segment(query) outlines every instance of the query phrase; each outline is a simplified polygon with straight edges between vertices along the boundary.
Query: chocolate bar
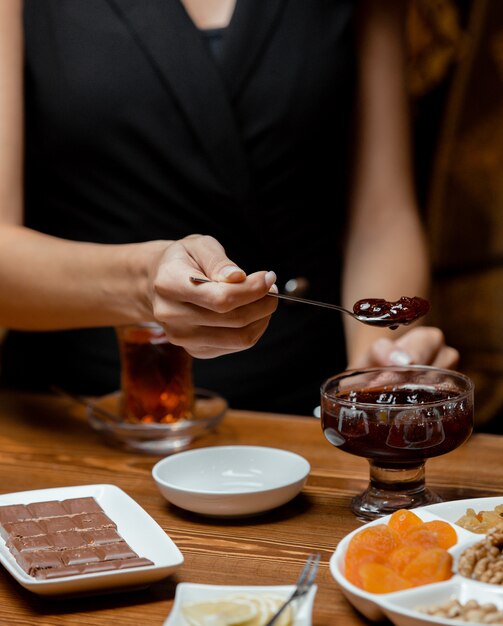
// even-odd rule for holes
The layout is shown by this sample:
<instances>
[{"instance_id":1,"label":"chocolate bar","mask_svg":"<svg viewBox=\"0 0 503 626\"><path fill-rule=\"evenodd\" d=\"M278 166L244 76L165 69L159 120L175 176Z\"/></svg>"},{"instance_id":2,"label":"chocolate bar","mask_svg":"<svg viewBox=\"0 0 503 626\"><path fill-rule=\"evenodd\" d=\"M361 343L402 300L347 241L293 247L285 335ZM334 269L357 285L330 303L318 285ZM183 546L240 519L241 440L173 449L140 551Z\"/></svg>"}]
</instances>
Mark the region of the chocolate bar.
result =
<instances>
[{"instance_id":1,"label":"chocolate bar","mask_svg":"<svg viewBox=\"0 0 503 626\"><path fill-rule=\"evenodd\" d=\"M91 497L65 499L61 501L48 501L17 505L0 506L0 535L6 540L6 546L22 569L30 575L45 580L62 577L153 565L152 561L137 554L127 543L119 533L116 524L104 511L95 499Z\"/></svg>"}]
</instances>

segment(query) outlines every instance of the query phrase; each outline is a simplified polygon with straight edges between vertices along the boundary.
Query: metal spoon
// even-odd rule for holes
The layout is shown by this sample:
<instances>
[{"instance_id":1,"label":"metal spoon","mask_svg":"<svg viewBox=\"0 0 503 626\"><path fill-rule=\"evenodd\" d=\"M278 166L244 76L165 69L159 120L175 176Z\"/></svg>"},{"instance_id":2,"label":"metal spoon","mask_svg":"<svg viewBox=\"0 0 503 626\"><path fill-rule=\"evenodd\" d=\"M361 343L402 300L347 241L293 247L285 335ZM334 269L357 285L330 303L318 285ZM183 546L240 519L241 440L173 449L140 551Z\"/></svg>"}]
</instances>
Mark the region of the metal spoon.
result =
<instances>
[{"instance_id":1,"label":"metal spoon","mask_svg":"<svg viewBox=\"0 0 503 626\"><path fill-rule=\"evenodd\" d=\"M392 329L396 328L401 324L409 324L411 320L404 321L391 317L387 314L380 316L371 316L359 315L345 308L337 305L298 297L279 293L268 292L268 296L274 297L280 299L331 309L344 313L365 324L382 327L388 327ZM191 283L210 283L214 281L208 279L190 276Z\"/></svg>"},{"instance_id":2,"label":"metal spoon","mask_svg":"<svg viewBox=\"0 0 503 626\"><path fill-rule=\"evenodd\" d=\"M119 415L111 412L99 406L87 398L81 396L62 389L56 386L52 386L51 389L54 393L71 400L90 409L103 418L115 422L124 422L123 418Z\"/></svg>"}]
</instances>

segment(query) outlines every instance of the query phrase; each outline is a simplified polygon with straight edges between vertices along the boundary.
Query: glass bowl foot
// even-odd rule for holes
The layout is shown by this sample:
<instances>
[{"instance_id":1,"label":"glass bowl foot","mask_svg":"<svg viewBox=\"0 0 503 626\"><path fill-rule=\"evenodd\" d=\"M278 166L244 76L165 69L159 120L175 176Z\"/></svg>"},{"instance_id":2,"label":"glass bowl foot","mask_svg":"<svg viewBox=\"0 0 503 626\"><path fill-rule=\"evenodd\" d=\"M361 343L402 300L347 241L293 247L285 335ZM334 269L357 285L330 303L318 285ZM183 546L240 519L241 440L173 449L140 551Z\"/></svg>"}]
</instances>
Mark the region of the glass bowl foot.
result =
<instances>
[{"instance_id":1,"label":"glass bowl foot","mask_svg":"<svg viewBox=\"0 0 503 626\"><path fill-rule=\"evenodd\" d=\"M443 500L425 485L425 472L424 463L404 468L383 467L370 460L370 483L366 490L352 499L351 508L354 514L363 521L368 521L391 514L397 510L414 508L440 502Z\"/></svg>"},{"instance_id":2,"label":"glass bowl foot","mask_svg":"<svg viewBox=\"0 0 503 626\"><path fill-rule=\"evenodd\" d=\"M391 492L387 490L378 490L370 487L361 494L353 498L351 504L351 509L358 519L367 522L377 518L391 514L397 510L414 508L431 504L442 502L442 499L436 493L425 487L425 488L415 492Z\"/></svg>"}]
</instances>

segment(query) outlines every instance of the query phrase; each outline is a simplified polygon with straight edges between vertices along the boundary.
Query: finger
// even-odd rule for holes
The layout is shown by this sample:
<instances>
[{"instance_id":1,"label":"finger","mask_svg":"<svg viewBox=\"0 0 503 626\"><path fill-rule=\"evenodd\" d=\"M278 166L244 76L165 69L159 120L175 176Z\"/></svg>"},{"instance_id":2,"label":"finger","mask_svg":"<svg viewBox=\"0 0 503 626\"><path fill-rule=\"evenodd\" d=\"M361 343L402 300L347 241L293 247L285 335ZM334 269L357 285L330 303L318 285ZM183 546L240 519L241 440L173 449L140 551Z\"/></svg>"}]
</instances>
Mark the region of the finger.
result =
<instances>
[{"instance_id":1,"label":"finger","mask_svg":"<svg viewBox=\"0 0 503 626\"><path fill-rule=\"evenodd\" d=\"M409 331L394 341L386 338L382 338L374 342L371 347L371 358L375 361L377 365L396 365L405 366L411 364L433 364L439 352L445 345L444 335L440 329L433 327L418 327ZM452 354L450 358L454 358Z\"/></svg>"},{"instance_id":2,"label":"finger","mask_svg":"<svg viewBox=\"0 0 503 626\"><path fill-rule=\"evenodd\" d=\"M183 345L187 352L193 356L200 358L210 358L217 356L234 352L238 352L249 348L256 344L267 328L270 318L265 318L239 329L219 328L191 327L190 331L190 335L185 337L180 342L180 338L176 338L172 341L177 345Z\"/></svg>"},{"instance_id":3,"label":"finger","mask_svg":"<svg viewBox=\"0 0 503 626\"><path fill-rule=\"evenodd\" d=\"M396 346L396 341L386 338L380 338L371 345L370 352L371 361L377 366L400 365L409 365L412 361L411 356L404 350Z\"/></svg>"},{"instance_id":4,"label":"finger","mask_svg":"<svg viewBox=\"0 0 503 626\"><path fill-rule=\"evenodd\" d=\"M395 350L402 351L410 356L410 363L421 364L432 364L435 360L439 352L445 345L445 339L441 329L434 327L428 327L420 326L409 331L397 339L395 343Z\"/></svg>"},{"instance_id":5,"label":"finger","mask_svg":"<svg viewBox=\"0 0 503 626\"><path fill-rule=\"evenodd\" d=\"M412 357L407 351L396 344L396 341L383 337L373 342L370 347L367 353L360 356L354 363L353 367L378 367L394 365L406 366L412 363Z\"/></svg>"},{"instance_id":6,"label":"finger","mask_svg":"<svg viewBox=\"0 0 503 626\"><path fill-rule=\"evenodd\" d=\"M433 366L446 369L455 369L459 364L460 356L459 352L454 348L449 346L445 346L440 349L435 358L432 364Z\"/></svg>"},{"instance_id":7,"label":"finger","mask_svg":"<svg viewBox=\"0 0 503 626\"><path fill-rule=\"evenodd\" d=\"M220 313L188 303L173 303L160 300L155 309L155 318L159 323L168 325L172 336L182 338L184 333L188 334L183 329L194 327L243 328L259 320L270 317L277 308L277 301L273 298L262 298L262 299L224 313ZM176 329L182 329L179 333Z\"/></svg>"},{"instance_id":8,"label":"finger","mask_svg":"<svg viewBox=\"0 0 503 626\"><path fill-rule=\"evenodd\" d=\"M247 276L244 282L230 284L223 282L215 282L196 284L190 283L183 294L186 301L206 309L220 313L226 313L264 298L271 289L272 292L276 281L276 276L274 272L267 272L261 271ZM268 298L274 302L269 304L272 313L276 308L278 303L272 298Z\"/></svg>"},{"instance_id":9,"label":"finger","mask_svg":"<svg viewBox=\"0 0 503 626\"><path fill-rule=\"evenodd\" d=\"M222 245L214 238L210 236L195 235L185 238L182 242L187 251L197 264L205 277L215 281L238 283L244 281L246 277L246 273L236 264L232 260L228 258Z\"/></svg>"}]
</instances>

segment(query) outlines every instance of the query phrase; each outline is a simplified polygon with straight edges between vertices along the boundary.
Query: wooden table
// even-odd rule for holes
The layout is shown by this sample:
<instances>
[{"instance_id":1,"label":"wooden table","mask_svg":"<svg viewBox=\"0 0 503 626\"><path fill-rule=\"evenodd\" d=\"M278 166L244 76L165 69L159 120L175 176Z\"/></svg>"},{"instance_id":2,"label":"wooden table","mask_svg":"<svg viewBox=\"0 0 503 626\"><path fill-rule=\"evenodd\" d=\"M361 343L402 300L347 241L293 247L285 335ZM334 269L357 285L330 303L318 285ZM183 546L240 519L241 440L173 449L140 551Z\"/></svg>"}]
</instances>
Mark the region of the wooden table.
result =
<instances>
[{"instance_id":1,"label":"wooden table","mask_svg":"<svg viewBox=\"0 0 503 626\"><path fill-rule=\"evenodd\" d=\"M329 573L328 562L340 538L360 525L349 509L350 498L365 485L368 474L367 462L336 450L324 439L318 419L245 412L229 411L217 431L198 440L197 447L227 444L250 444L279 447L299 453L310 462L312 469L304 491L289 504L259 517L236 520L209 519L185 512L170 505L163 499L151 477L151 469L159 457L131 454L108 447L88 425L82 410L59 398L2 393L0 397L0 492L5 493L35 489L112 482L130 495L163 527L184 554L185 562L172 576L143 590L106 595L63 599L43 598L25 590L4 569L0 570L0 624L31 626L49 625L108 626L160 626L170 612L177 582L260 585L293 583L307 554L317 550L323 555L317 581L319 587L314 606L313 625L347 626L368 624L345 599ZM503 439L495 435L476 434L459 450L427 463L427 480L445 500L503 494Z\"/></svg>"}]
</instances>

